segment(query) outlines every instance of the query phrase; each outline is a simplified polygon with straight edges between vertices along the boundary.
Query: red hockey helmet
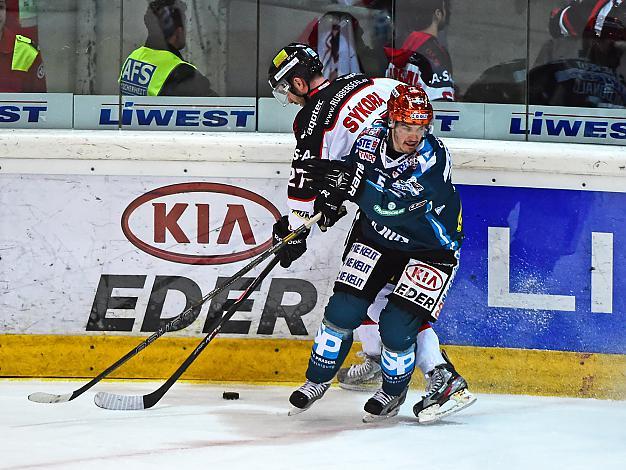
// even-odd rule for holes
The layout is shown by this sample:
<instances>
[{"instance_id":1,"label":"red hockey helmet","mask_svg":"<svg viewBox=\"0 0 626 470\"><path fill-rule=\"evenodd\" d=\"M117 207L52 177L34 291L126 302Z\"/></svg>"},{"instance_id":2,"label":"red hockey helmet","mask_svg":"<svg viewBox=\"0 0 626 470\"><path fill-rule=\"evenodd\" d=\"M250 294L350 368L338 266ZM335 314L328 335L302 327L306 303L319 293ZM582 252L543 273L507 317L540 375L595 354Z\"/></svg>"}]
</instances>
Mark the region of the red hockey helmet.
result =
<instances>
[{"instance_id":1,"label":"red hockey helmet","mask_svg":"<svg viewBox=\"0 0 626 470\"><path fill-rule=\"evenodd\" d=\"M426 126L430 125L433 118L433 109L426 93L421 87L401 84L393 89L390 97L387 103L387 110L389 121L400 121L409 124Z\"/></svg>"}]
</instances>

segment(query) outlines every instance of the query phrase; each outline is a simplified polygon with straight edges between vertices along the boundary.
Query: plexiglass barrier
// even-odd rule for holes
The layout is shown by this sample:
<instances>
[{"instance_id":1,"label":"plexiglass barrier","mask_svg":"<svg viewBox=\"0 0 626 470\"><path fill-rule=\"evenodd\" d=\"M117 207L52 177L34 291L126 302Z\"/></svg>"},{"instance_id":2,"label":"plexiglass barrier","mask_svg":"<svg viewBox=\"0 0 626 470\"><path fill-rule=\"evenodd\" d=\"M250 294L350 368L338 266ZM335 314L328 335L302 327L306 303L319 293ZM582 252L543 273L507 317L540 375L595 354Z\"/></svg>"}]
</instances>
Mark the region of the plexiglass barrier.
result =
<instances>
[{"instance_id":1,"label":"plexiglass barrier","mask_svg":"<svg viewBox=\"0 0 626 470\"><path fill-rule=\"evenodd\" d=\"M284 110L272 97L266 73L277 50L291 42L305 42L319 53L327 79L350 73L363 73L373 78L387 76L426 88L436 110L434 126L439 135L464 138L602 143L622 145L626 138L626 58L626 2L615 0L484 0L477 2L445 0L0 0L0 128L106 129L267 132L291 132L291 123L299 108L291 104Z\"/></svg>"}]
</instances>

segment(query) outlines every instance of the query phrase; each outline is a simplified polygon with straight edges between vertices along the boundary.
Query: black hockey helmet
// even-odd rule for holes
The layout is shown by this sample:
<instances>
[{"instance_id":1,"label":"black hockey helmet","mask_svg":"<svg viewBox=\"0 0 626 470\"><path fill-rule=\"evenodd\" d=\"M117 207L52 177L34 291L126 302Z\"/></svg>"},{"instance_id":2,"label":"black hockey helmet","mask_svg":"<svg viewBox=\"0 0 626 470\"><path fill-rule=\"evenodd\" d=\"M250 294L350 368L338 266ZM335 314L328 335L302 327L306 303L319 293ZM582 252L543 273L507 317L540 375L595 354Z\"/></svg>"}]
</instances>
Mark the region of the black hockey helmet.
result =
<instances>
[{"instance_id":1,"label":"black hockey helmet","mask_svg":"<svg viewBox=\"0 0 626 470\"><path fill-rule=\"evenodd\" d=\"M268 71L268 81L273 91L274 96L282 103L286 103L286 98L290 85L290 81L294 76L298 76L304 79L307 83L315 76L322 73L323 66L316 51L306 44L296 43L291 43L280 50L273 59Z\"/></svg>"}]
</instances>

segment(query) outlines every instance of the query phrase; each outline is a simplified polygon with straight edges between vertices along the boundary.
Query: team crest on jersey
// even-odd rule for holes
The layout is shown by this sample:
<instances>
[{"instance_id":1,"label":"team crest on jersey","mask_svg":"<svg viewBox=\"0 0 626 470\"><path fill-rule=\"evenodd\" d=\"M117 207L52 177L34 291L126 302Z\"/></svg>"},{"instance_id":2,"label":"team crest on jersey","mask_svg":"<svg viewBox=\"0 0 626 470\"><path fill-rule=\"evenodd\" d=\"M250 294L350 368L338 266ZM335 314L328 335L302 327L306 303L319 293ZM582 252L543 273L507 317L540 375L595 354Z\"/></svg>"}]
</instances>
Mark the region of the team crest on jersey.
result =
<instances>
[{"instance_id":1,"label":"team crest on jersey","mask_svg":"<svg viewBox=\"0 0 626 470\"><path fill-rule=\"evenodd\" d=\"M399 180L392 183L393 188L403 192L411 194L413 196L418 196L425 188L418 182L416 177L413 176L406 180Z\"/></svg>"}]
</instances>

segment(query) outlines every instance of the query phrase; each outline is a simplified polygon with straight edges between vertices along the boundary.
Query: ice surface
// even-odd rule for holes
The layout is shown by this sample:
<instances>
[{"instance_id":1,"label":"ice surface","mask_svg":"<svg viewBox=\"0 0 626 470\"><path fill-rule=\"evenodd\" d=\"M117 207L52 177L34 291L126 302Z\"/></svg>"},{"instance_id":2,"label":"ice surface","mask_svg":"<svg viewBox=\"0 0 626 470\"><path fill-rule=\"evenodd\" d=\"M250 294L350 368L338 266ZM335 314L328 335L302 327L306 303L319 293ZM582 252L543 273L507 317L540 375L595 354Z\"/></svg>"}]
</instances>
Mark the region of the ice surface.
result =
<instances>
[{"instance_id":1,"label":"ice surface","mask_svg":"<svg viewBox=\"0 0 626 470\"><path fill-rule=\"evenodd\" d=\"M0 469L74 469L78 470L193 469L346 469L501 470L575 469L598 470L626 469L626 402L481 394L476 404L438 424L427 426L417 425L410 409L420 396L419 391L411 391L399 416L381 424L362 424L362 407L370 394L345 391L334 387L308 411L288 418L288 396L294 387L273 386L176 384L155 408L141 411L111 411L98 408L93 404L93 389L71 402L56 404L41 404L28 401L27 394L34 392L66 393L79 387L83 382L0 380ZM158 387L159 383L143 382L110 382L97 385L95 389L119 393L146 393ZM233 401L222 400L222 391L239 391L241 399Z\"/></svg>"}]
</instances>

